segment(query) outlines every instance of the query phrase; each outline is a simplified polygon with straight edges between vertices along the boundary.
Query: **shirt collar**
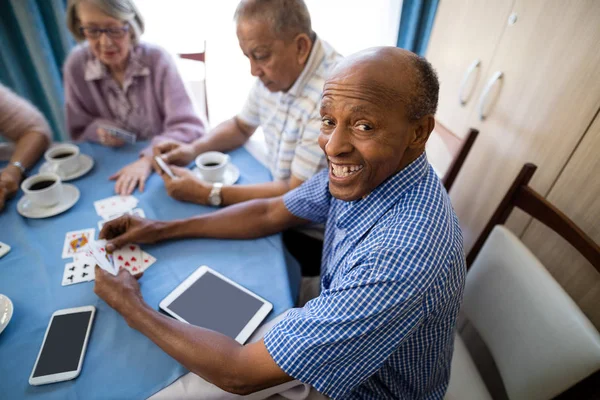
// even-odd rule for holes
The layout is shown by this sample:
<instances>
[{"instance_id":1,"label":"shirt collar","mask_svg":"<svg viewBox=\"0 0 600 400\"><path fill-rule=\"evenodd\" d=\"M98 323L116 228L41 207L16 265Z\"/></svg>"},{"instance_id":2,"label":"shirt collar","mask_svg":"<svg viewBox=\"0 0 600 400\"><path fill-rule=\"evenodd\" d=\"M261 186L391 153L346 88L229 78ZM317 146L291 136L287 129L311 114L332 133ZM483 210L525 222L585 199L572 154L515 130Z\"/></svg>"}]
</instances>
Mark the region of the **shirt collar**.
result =
<instances>
[{"instance_id":1,"label":"shirt collar","mask_svg":"<svg viewBox=\"0 0 600 400\"><path fill-rule=\"evenodd\" d=\"M340 215L336 225L340 228L351 228L355 225L362 227L358 230L353 230L352 234L361 234L368 229L390 208L401 199L403 193L410 189L413 185L419 181L427 174L429 164L424 152L418 158L382 183L364 198L350 202L345 203L345 210ZM360 220L360 225L356 223Z\"/></svg>"},{"instance_id":2,"label":"shirt collar","mask_svg":"<svg viewBox=\"0 0 600 400\"><path fill-rule=\"evenodd\" d=\"M289 96L296 97L300 96L301 93L307 83L314 74L315 70L319 67L324 56L324 52L322 43L320 39L316 37L312 47L310 55L300 75L289 90L285 94Z\"/></svg>"},{"instance_id":3,"label":"shirt collar","mask_svg":"<svg viewBox=\"0 0 600 400\"><path fill-rule=\"evenodd\" d=\"M146 65L142 59L142 49L140 45L136 45L130 52L128 63L125 75L125 81L129 81L138 76L148 76L150 73L150 68ZM87 60L85 67L84 78L86 81L101 80L110 77L107 67L97 58L92 54L91 58Z\"/></svg>"}]
</instances>

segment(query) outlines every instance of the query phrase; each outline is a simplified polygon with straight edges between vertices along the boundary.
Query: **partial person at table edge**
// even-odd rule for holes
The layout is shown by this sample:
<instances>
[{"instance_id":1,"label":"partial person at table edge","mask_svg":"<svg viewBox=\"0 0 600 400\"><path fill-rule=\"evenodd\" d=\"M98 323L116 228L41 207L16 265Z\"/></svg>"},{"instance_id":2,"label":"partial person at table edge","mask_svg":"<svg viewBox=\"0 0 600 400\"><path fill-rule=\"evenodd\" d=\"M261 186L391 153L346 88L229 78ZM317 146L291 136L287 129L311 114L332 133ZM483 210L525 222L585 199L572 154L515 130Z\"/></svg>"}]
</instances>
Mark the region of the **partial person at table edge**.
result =
<instances>
[{"instance_id":1,"label":"partial person at table edge","mask_svg":"<svg viewBox=\"0 0 600 400\"><path fill-rule=\"evenodd\" d=\"M204 183L187 169L173 167L177 179L172 179L155 165L156 172L161 174L170 196L182 201L215 205L229 205L252 199L280 196L299 185L327 166L317 142L320 124L319 105L322 86L329 71L342 57L332 46L318 36L312 29L310 14L303 0L244 0L239 3L234 16L240 48L249 61L251 74L257 78L240 113L217 126L208 134L192 143L186 144L175 141L164 142L153 147L155 155L161 155L167 163L186 167L199 154L209 151L228 151L243 146L260 126L263 130L268 150L267 158L274 181L260 184L223 186Z\"/></svg>"},{"instance_id":2,"label":"partial person at table edge","mask_svg":"<svg viewBox=\"0 0 600 400\"><path fill-rule=\"evenodd\" d=\"M48 147L51 141L51 128L42 113L28 101L20 97L8 88L0 84L0 136L16 143L8 164L0 173L0 212L4 209L6 200L12 197L18 191L19 185L24 178L26 171L34 165Z\"/></svg>"},{"instance_id":3,"label":"partial person at table edge","mask_svg":"<svg viewBox=\"0 0 600 400\"><path fill-rule=\"evenodd\" d=\"M74 48L66 60L64 67L66 122L69 135L73 140L97 142L106 146L117 147L125 145L124 141L111 135L105 128L117 128L135 134L139 140L153 139L150 146L141 152L139 159L117 171L110 178L116 180L115 192L122 195L130 194L137 188L142 191L151 172L152 146L166 140L173 139L186 143L191 142L204 134L205 126L195 110L192 101L172 58L166 51L152 44L139 41L144 29L144 21L139 11L132 0L69 0L67 11L67 25L77 42L88 41Z\"/></svg>"},{"instance_id":4,"label":"partial person at table edge","mask_svg":"<svg viewBox=\"0 0 600 400\"><path fill-rule=\"evenodd\" d=\"M138 330L199 377L201 391L203 378L228 392L246 394L296 379L335 399L386 398L443 399L449 380L456 322L465 283L466 270L461 229L448 196L426 156L424 147L435 124L439 85L435 71L425 59L403 49L386 47L363 50L340 63L325 84L320 109L322 123L319 143L331 167L282 197L250 201L184 220L164 222L125 217L108 222L99 236L109 239L107 249L133 242L145 243L187 237L248 239L268 235L309 222L326 222L321 292L303 307L290 310L259 341L243 346L223 335L166 317L145 304L137 280L125 270L114 277L96 267L95 292L120 314L131 327Z\"/></svg>"}]
</instances>

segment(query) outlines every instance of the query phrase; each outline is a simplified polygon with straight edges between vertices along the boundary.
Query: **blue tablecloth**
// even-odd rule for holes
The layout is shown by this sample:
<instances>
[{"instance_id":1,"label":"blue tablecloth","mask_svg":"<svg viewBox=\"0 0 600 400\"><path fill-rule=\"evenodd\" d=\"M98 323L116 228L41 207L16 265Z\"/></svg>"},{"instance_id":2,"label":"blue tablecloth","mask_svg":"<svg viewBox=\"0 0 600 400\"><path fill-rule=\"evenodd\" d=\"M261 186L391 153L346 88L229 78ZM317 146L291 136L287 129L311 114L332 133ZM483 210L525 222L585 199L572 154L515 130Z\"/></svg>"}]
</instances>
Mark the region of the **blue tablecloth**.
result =
<instances>
[{"instance_id":1,"label":"blue tablecloth","mask_svg":"<svg viewBox=\"0 0 600 400\"><path fill-rule=\"evenodd\" d=\"M114 194L114 183L107 177L138 157L138 152L145 144L115 149L85 143L80 146L82 152L95 158L95 166L87 175L72 182L81 190L81 198L75 206L63 214L47 219L25 219L16 212L16 204L22 193L9 202L0 216L0 240L12 246L12 251L0 260L0 293L7 295L14 303L14 316L0 338L0 398L13 399L33 398L56 399L134 399L145 398L165 387L188 371L148 339L128 326L120 316L93 293L93 282L62 287L61 282L65 263L71 260L60 258L66 231L97 227L98 216L92 202ZM158 310L158 302L200 265L206 264L273 303L272 318L292 306L297 295L300 273L296 264L287 267L280 234L265 238L247 241L202 239L170 241L154 245L142 245L143 249L159 259L141 278L142 293L148 304ZM93 304L97 311L81 375L74 380L37 387L29 386L28 381L51 315L55 310ZM147 218L170 220L214 211L213 208L178 202L167 196L162 179L154 174L149 179L144 193L134 192ZM233 162L241 171L240 184L269 181L270 173L243 149L230 152Z\"/></svg>"}]
</instances>

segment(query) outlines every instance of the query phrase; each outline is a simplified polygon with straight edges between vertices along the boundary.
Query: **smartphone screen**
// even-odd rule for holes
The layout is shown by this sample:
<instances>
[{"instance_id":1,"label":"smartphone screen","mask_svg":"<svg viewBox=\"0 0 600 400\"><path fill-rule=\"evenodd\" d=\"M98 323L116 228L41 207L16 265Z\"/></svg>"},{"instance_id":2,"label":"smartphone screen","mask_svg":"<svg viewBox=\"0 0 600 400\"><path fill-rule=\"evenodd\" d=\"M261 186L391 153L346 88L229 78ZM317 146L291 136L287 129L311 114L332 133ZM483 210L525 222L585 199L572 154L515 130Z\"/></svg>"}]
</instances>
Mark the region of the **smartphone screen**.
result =
<instances>
[{"instance_id":1,"label":"smartphone screen","mask_svg":"<svg viewBox=\"0 0 600 400\"><path fill-rule=\"evenodd\" d=\"M86 335L89 324L92 317L92 311L83 311L75 313L59 315L55 315L51 321L47 336L40 354L38 363L32 376L33 378L43 376L73 371L77 370L85 342Z\"/></svg>"}]
</instances>

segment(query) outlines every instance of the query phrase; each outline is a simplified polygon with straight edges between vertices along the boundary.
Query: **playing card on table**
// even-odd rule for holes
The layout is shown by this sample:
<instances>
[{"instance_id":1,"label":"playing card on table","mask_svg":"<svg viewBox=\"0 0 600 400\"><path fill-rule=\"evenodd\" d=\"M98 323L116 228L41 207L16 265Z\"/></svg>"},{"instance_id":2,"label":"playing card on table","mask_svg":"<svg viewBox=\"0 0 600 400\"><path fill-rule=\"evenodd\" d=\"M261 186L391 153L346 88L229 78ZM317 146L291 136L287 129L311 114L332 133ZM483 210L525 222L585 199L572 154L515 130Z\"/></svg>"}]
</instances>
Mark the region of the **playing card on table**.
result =
<instances>
[{"instance_id":1,"label":"playing card on table","mask_svg":"<svg viewBox=\"0 0 600 400\"><path fill-rule=\"evenodd\" d=\"M139 201L133 196L113 196L111 197L94 202L94 206L98 215L99 215L105 219L109 219L117 214L121 214L130 210L136 207Z\"/></svg>"},{"instance_id":2,"label":"playing card on table","mask_svg":"<svg viewBox=\"0 0 600 400\"><path fill-rule=\"evenodd\" d=\"M134 244L128 244L117 250L113 251L113 262L116 270L126 269L132 274L134 275L142 272L142 267L143 263L142 258L142 252L139 246Z\"/></svg>"},{"instance_id":3,"label":"playing card on table","mask_svg":"<svg viewBox=\"0 0 600 400\"><path fill-rule=\"evenodd\" d=\"M113 257L115 256L108 253L105 248L106 240L100 240L96 241L91 241L88 246L88 250L86 254L94 258L98 266L108 272L116 276L119 270L115 267L113 263Z\"/></svg>"},{"instance_id":4,"label":"playing card on table","mask_svg":"<svg viewBox=\"0 0 600 400\"><path fill-rule=\"evenodd\" d=\"M91 281L95 279L94 267L96 263L93 258L82 255L77 255L76 260L72 263L67 263L65 266L62 282L62 286L66 286L78 283Z\"/></svg>"},{"instance_id":5,"label":"playing card on table","mask_svg":"<svg viewBox=\"0 0 600 400\"><path fill-rule=\"evenodd\" d=\"M95 232L94 227L89 229L69 232L66 233L63 247L62 258L66 258L73 257L77 253L81 252L85 252L88 244L94 238Z\"/></svg>"}]
</instances>

